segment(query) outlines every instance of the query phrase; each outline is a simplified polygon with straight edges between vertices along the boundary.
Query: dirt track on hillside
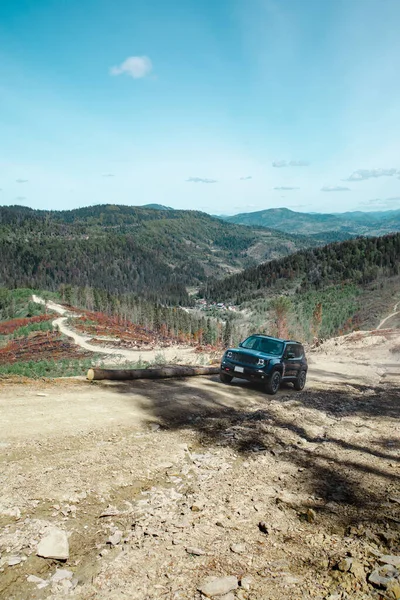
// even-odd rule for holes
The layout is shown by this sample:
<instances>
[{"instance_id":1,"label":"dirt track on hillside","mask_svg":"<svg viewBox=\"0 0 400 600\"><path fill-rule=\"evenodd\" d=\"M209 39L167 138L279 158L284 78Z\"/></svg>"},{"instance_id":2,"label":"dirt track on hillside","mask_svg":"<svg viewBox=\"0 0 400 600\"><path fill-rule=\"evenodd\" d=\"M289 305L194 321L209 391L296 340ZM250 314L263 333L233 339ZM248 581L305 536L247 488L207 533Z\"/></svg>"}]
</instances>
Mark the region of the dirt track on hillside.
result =
<instances>
[{"instance_id":1,"label":"dirt track on hillside","mask_svg":"<svg viewBox=\"0 0 400 600\"><path fill-rule=\"evenodd\" d=\"M399 367L400 332L380 331L373 334L359 333L329 341L310 354L310 377L306 389L300 393L287 386L271 399L256 387L238 381L226 387L215 378L194 378L182 381L88 382L76 380L49 382L3 383L0 388L0 408L3 426L0 437L0 527L0 597L8 600L73 598L85 600L201 599L197 588L207 576L234 576L243 584L225 600L379 598L383 597L366 579L378 564L378 554L400 554L400 505ZM52 525L64 530L69 534L70 555L66 564L36 556L37 544ZM334 568L346 556L353 561L349 572ZM52 580L57 568L67 569L69 576L57 582ZM44 581L27 581L31 574ZM260 531L259 522L265 522L265 532ZM107 543L111 534L116 545Z\"/></svg>"},{"instance_id":2,"label":"dirt track on hillside","mask_svg":"<svg viewBox=\"0 0 400 600\"><path fill-rule=\"evenodd\" d=\"M93 336L83 335L68 325L68 318L73 317L78 318L78 313L69 313L65 307L51 301L47 301L36 295L32 295L33 302L44 305L50 310L55 312L61 316L53 321L53 326L58 329L61 333L73 340L75 344L85 350L108 357L107 365L121 365L127 362L133 362L144 361L150 363L160 359L169 363L178 362L182 364L197 364L202 361L207 361L207 357L195 353L195 349L193 347L173 345L169 347L156 348L152 350L140 349L142 350L129 350L122 348L111 348L105 345L89 343Z\"/></svg>"}]
</instances>

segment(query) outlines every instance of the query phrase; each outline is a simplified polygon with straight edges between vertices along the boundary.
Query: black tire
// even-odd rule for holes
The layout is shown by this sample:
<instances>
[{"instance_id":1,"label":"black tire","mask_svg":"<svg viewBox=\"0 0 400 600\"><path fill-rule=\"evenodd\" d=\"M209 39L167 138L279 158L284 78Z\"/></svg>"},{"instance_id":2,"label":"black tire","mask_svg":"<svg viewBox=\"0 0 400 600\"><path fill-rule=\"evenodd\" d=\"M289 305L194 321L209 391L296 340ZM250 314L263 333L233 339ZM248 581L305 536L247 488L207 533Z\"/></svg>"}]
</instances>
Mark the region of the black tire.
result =
<instances>
[{"instance_id":1,"label":"black tire","mask_svg":"<svg viewBox=\"0 0 400 600\"><path fill-rule=\"evenodd\" d=\"M294 389L298 391L302 391L304 389L306 382L306 378L307 374L305 370L301 370L299 374L294 383Z\"/></svg>"},{"instance_id":2,"label":"black tire","mask_svg":"<svg viewBox=\"0 0 400 600\"><path fill-rule=\"evenodd\" d=\"M281 383L282 377L281 373L279 371L275 370L268 379L265 386L266 392L271 395L275 395L278 391Z\"/></svg>"},{"instance_id":3,"label":"black tire","mask_svg":"<svg viewBox=\"0 0 400 600\"><path fill-rule=\"evenodd\" d=\"M220 379L222 383L227 384L231 383L231 382L233 378L232 376L226 373L222 372L220 372Z\"/></svg>"}]
</instances>

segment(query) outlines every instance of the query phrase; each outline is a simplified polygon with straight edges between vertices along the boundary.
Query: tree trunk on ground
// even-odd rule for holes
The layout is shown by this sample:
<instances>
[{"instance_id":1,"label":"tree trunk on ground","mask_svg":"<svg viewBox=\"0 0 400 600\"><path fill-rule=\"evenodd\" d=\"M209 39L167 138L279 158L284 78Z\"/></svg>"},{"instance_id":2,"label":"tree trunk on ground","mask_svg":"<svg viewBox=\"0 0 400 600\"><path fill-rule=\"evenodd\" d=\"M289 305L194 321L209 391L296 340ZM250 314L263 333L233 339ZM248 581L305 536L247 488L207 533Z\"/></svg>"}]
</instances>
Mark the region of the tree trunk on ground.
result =
<instances>
[{"instance_id":1,"label":"tree trunk on ground","mask_svg":"<svg viewBox=\"0 0 400 600\"><path fill-rule=\"evenodd\" d=\"M106 379L111 380L121 380L150 379L182 377L219 374L219 367L207 366L177 366L175 367L167 367L143 369L108 369L94 368L88 370L87 377L89 381Z\"/></svg>"}]
</instances>

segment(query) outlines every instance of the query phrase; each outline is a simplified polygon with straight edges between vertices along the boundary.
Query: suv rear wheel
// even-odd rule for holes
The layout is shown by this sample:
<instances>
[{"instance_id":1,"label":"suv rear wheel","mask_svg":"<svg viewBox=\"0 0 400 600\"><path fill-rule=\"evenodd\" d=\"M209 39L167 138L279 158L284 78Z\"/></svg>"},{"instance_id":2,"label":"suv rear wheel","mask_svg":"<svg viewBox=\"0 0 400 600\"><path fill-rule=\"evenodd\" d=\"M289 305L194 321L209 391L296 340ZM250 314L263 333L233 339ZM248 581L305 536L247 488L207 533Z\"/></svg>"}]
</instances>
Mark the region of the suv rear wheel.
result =
<instances>
[{"instance_id":1,"label":"suv rear wheel","mask_svg":"<svg viewBox=\"0 0 400 600\"><path fill-rule=\"evenodd\" d=\"M295 390L300 391L304 389L306 382L306 372L305 370L301 370L296 379L294 383L294 386Z\"/></svg>"},{"instance_id":2,"label":"suv rear wheel","mask_svg":"<svg viewBox=\"0 0 400 600\"><path fill-rule=\"evenodd\" d=\"M271 375L267 381L266 384L265 388L267 393L271 395L275 395L279 389L281 382L282 377L280 372L276 370L277 371L273 371Z\"/></svg>"},{"instance_id":3,"label":"suv rear wheel","mask_svg":"<svg viewBox=\"0 0 400 600\"><path fill-rule=\"evenodd\" d=\"M225 372L220 372L220 379L222 383L228 384L232 382L233 377L228 374L224 373Z\"/></svg>"}]
</instances>

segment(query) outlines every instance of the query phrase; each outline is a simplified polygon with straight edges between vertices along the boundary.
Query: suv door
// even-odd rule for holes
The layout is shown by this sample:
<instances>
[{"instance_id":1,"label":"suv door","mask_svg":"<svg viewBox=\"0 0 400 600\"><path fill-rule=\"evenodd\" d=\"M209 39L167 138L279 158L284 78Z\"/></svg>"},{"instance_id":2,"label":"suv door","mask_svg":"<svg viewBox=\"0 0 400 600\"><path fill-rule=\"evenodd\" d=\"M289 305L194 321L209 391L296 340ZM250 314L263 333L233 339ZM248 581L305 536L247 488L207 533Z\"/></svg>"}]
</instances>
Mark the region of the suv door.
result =
<instances>
[{"instance_id":1,"label":"suv door","mask_svg":"<svg viewBox=\"0 0 400 600\"><path fill-rule=\"evenodd\" d=\"M289 378L293 379L296 378L301 368L302 362L302 350L299 344L287 344L283 358L284 378Z\"/></svg>"}]
</instances>

